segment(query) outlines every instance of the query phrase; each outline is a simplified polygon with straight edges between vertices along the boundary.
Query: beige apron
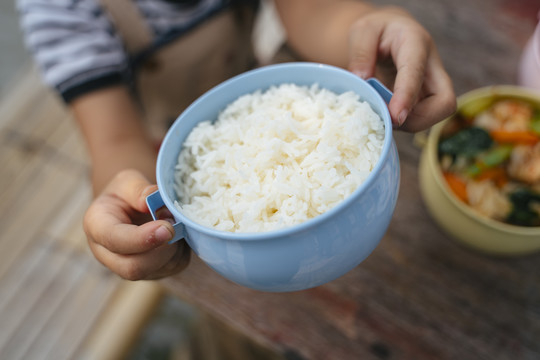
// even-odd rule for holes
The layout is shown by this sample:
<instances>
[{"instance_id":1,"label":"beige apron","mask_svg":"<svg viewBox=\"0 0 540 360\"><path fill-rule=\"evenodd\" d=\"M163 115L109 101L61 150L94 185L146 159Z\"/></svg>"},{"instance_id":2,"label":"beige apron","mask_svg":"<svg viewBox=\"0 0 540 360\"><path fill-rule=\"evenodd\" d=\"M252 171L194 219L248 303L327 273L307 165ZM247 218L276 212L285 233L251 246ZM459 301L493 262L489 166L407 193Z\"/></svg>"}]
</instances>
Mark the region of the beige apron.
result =
<instances>
[{"instance_id":1,"label":"beige apron","mask_svg":"<svg viewBox=\"0 0 540 360\"><path fill-rule=\"evenodd\" d=\"M198 97L217 84L254 66L255 62L251 38L255 14L250 7L227 9L213 16L177 39L161 47L146 59L142 65L135 70L135 89L152 135L160 139L170 125L185 108ZM134 57L154 43L153 33L132 0L99 0L108 13L123 41L129 54Z\"/></svg>"}]
</instances>

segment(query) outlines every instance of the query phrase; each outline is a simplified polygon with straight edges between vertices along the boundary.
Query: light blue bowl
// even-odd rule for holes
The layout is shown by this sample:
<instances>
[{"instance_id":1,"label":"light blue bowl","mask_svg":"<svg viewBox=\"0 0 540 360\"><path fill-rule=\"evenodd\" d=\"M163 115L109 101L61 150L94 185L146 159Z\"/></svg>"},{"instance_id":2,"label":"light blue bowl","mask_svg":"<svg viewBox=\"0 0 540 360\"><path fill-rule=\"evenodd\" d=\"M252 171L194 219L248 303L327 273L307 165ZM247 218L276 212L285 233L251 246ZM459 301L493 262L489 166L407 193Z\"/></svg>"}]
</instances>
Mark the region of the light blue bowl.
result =
<instances>
[{"instance_id":1,"label":"light blue bowl","mask_svg":"<svg viewBox=\"0 0 540 360\"><path fill-rule=\"evenodd\" d=\"M392 134L392 125L386 103L392 94L374 79L365 81L345 70L331 66L312 63L285 63L256 69L230 79L210 90L193 103L182 113L169 130L160 149L157 164L157 182L159 190L147 198L147 202L154 217L157 209L165 205L176 218L176 239L184 238L195 253L213 269L228 279L250 288L274 292L296 291L313 287L329 282L343 275L358 265L375 249L386 231L394 211L399 189L400 173L398 154ZM175 207L174 170L183 142L192 129L201 121L217 118L219 112L241 95L284 83L294 83L298 85L311 85L315 83L336 93L354 91L380 115L385 125L385 139L380 160L366 181L347 199L322 215L297 225L279 230L259 233L232 233L214 230L200 225L187 218Z\"/></svg>"}]
</instances>

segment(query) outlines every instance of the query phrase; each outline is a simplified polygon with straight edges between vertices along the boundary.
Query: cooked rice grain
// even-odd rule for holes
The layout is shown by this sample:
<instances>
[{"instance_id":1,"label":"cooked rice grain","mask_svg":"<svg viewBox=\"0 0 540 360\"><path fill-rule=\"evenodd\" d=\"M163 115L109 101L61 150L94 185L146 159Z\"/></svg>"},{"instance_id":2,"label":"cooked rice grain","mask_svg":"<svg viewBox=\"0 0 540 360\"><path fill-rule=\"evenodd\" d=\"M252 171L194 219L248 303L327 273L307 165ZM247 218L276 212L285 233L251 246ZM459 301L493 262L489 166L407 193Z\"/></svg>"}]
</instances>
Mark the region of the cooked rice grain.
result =
<instances>
[{"instance_id":1,"label":"cooked rice grain","mask_svg":"<svg viewBox=\"0 0 540 360\"><path fill-rule=\"evenodd\" d=\"M176 205L186 216L203 225L228 232L259 232L273 230L297 224L326 212L348 197L368 176L378 161L384 141L384 124L368 103L360 100L357 94L349 92L338 95L315 84L310 87L291 84L283 84L269 89L242 96L225 108L214 123L206 120L195 127L185 141L179 156L176 172L176 189L179 201Z\"/></svg>"}]
</instances>

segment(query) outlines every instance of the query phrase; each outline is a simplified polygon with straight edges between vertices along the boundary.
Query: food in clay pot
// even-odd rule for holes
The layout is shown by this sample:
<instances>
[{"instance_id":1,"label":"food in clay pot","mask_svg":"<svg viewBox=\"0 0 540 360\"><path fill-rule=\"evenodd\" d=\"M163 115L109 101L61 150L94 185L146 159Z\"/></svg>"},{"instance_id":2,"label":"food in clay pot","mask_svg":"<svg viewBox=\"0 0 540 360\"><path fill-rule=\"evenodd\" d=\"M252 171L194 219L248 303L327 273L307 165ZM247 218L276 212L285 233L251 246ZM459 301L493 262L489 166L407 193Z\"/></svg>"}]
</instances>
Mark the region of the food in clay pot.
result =
<instances>
[{"instance_id":1,"label":"food in clay pot","mask_svg":"<svg viewBox=\"0 0 540 360\"><path fill-rule=\"evenodd\" d=\"M481 215L508 224L529 227L540 226L540 109L534 104L518 99L501 97L491 99L462 108L456 115L447 122L441 132L438 148L438 158L444 178L449 187L458 198Z\"/></svg>"}]
</instances>

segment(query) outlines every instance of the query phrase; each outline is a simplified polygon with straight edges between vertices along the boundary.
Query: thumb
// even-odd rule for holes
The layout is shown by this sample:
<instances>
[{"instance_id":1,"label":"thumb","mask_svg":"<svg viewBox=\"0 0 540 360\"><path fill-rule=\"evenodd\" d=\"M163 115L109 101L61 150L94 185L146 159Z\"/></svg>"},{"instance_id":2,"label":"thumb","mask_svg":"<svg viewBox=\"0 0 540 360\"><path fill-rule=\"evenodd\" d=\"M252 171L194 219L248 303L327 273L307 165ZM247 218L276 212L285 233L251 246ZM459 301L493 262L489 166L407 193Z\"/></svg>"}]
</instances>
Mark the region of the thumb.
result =
<instances>
[{"instance_id":1,"label":"thumb","mask_svg":"<svg viewBox=\"0 0 540 360\"><path fill-rule=\"evenodd\" d=\"M349 36L349 70L353 73L364 79L374 76L380 39L382 34L382 28L373 28L373 23L371 28L368 28L367 23L360 20L352 25Z\"/></svg>"},{"instance_id":2,"label":"thumb","mask_svg":"<svg viewBox=\"0 0 540 360\"><path fill-rule=\"evenodd\" d=\"M157 190L157 185L151 184L147 178L140 172L136 170L128 169L130 170L123 170L116 175L107 188L106 192L116 195L136 210L147 214L148 210L146 203L146 197Z\"/></svg>"}]
</instances>

